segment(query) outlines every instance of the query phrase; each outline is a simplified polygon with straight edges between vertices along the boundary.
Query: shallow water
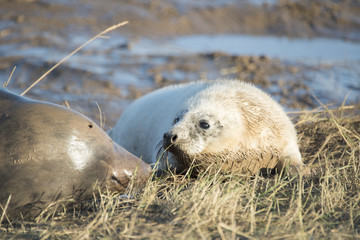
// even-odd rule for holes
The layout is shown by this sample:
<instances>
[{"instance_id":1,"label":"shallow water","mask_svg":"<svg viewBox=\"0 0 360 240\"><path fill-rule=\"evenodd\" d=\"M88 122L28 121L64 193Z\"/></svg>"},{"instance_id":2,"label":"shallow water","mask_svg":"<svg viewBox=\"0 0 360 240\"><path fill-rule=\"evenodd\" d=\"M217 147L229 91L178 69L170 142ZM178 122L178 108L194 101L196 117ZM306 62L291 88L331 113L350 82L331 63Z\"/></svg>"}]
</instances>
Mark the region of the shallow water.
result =
<instances>
[{"instance_id":1,"label":"shallow water","mask_svg":"<svg viewBox=\"0 0 360 240\"><path fill-rule=\"evenodd\" d=\"M155 41L147 39L143 39L136 43L131 50L132 54L147 55L162 54L166 55L204 53L220 51L233 55L265 55L274 58L279 58L287 60L295 60L320 62L347 61L360 60L360 44L336 39L317 38L311 39L291 39L283 37L265 36L254 36L235 34L229 35L196 35L180 37L165 41Z\"/></svg>"},{"instance_id":2,"label":"shallow water","mask_svg":"<svg viewBox=\"0 0 360 240\"><path fill-rule=\"evenodd\" d=\"M309 39L291 39L283 37L265 36L252 36L236 34L229 35L198 35L184 36L166 40L160 40L141 39L134 43L129 51L129 54L144 56L172 56L202 54L217 52L221 52L235 56L247 55L254 56L266 56L272 58L277 58L283 61L306 66L308 70L303 73L306 78L306 83L310 89L311 94L326 104L333 103L340 104L346 99L348 103L353 103L360 102L360 44L336 39L317 38ZM271 88L273 94L280 90L275 87ZM218 74L214 77L221 77Z\"/></svg>"},{"instance_id":3,"label":"shallow water","mask_svg":"<svg viewBox=\"0 0 360 240\"><path fill-rule=\"evenodd\" d=\"M342 103L346 97L348 103L360 102L360 44L346 41L322 38L306 39L293 39L268 36L251 36L235 34L231 35L194 35L158 40L142 38L132 41L120 36L116 35L109 39L97 39L83 50L70 58L64 65L70 68L92 73L104 80L110 81L123 89L123 94L128 95L127 86L131 85L140 88L155 88L155 82L149 78L148 69L163 64L169 63L169 57L186 56L191 56L216 52L223 52L235 56L247 55L258 56L266 56L272 58L277 58L286 63L303 66L306 70L303 71L306 85L308 85L310 93L317 97L324 103ZM8 57L20 57L32 62L37 61L46 63L51 62L56 63L68 54L66 51L48 47L33 47L19 48L15 45L0 46L0 55ZM195 81L200 75L196 73L187 73L179 69L161 74L167 79L171 79L174 83L180 82L185 78ZM204 69L210 78L223 77L218 71L209 67ZM70 45L74 47L86 41L87 37L81 35L74 38ZM281 90L276 86L272 86L271 93L275 95ZM121 47L127 43L130 47ZM284 80L292 78L286 76ZM72 99L69 95L67 99Z\"/></svg>"}]
</instances>

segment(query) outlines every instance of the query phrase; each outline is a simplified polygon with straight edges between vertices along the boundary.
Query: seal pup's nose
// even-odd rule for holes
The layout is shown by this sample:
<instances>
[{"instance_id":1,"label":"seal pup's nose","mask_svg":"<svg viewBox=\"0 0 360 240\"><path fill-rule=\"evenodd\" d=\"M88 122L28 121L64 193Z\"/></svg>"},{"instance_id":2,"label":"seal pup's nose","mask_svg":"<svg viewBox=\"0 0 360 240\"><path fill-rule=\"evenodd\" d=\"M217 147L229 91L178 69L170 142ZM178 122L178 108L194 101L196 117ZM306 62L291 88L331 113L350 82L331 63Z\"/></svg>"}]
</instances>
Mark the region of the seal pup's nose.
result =
<instances>
[{"instance_id":1,"label":"seal pup's nose","mask_svg":"<svg viewBox=\"0 0 360 240\"><path fill-rule=\"evenodd\" d=\"M177 139L177 135L176 134L172 136L171 139L171 143L174 144L175 143Z\"/></svg>"},{"instance_id":2,"label":"seal pup's nose","mask_svg":"<svg viewBox=\"0 0 360 240\"><path fill-rule=\"evenodd\" d=\"M175 143L178 137L177 134L174 134L174 135L171 133L168 132L163 135L163 140L168 143L171 144L169 143L173 144Z\"/></svg>"},{"instance_id":3,"label":"seal pup's nose","mask_svg":"<svg viewBox=\"0 0 360 240\"><path fill-rule=\"evenodd\" d=\"M171 144L175 144L178 138L177 134L174 134L174 135L170 132L166 132L168 133L164 133L163 138L163 146L166 147L170 146Z\"/></svg>"}]
</instances>

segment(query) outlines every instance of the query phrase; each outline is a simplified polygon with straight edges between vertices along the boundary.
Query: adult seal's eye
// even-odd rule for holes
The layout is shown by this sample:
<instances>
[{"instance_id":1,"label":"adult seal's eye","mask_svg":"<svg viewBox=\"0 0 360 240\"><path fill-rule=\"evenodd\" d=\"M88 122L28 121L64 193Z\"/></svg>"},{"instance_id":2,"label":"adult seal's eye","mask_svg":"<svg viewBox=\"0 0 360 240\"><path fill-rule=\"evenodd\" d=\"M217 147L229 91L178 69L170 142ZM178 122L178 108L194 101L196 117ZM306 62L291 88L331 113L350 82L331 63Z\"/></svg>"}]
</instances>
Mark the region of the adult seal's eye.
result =
<instances>
[{"instance_id":1,"label":"adult seal's eye","mask_svg":"<svg viewBox=\"0 0 360 240\"><path fill-rule=\"evenodd\" d=\"M204 121L200 121L199 124L199 125L202 129L206 129L210 128L210 127L209 123L208 123Z\"/></svg>"}]
</instances>

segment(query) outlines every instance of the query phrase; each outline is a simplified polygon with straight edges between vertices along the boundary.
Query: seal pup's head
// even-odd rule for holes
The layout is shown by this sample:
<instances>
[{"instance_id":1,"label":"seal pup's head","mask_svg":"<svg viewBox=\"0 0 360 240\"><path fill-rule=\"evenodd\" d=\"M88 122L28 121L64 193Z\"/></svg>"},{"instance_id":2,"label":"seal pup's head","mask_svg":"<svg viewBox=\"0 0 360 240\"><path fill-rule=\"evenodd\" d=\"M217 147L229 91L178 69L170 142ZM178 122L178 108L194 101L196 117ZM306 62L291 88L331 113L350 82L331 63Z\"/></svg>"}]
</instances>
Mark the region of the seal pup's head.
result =
<instances>
[{"instance_id":1,"label":"seal pup's head","mask_svg":"<svg viewBox=\"0 0 360 240\"><path fill-rule=\"evenodd\" d=\"M189 99L184 106L186 106L174 116L171 128L163 134L162 143L163 149L167 149L185 169L176 169L180 171L187 169L196 159L201 160L205 155L210 161L214 162L212 158L217 158L225 152L230 153L245 131L242 124L243 120L240 114L238 106L236 103L236 95L230 92L221 90L221 85L215 88L210 87L201 91Z\"/></svg>"}]
</instances>

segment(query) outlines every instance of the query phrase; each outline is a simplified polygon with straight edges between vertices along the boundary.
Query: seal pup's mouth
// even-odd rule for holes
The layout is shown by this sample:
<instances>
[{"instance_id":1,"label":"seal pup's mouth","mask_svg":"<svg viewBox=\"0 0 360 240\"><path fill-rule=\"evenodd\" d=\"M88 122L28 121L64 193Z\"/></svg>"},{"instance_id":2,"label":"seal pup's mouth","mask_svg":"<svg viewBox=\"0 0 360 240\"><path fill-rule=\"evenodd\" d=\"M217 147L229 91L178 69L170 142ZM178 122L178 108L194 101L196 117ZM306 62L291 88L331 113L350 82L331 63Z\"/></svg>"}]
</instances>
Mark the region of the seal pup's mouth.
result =
<instances>
[{"instance_id":1,"label":"seal pup's mouth","mask_svg":"<svg viewBox=\"0 0 360 240\"><path fill-rule=\"evenodd\" d=\"M181 143L177 137L176 135L171 135L171 133L165 133L162 139L157 146L159 149L157 153L157 158L164 162L172 162L169 167L170 167L170 170L174 171L180 174L182 174L186 172L191 166L191 161L192 163L191 157L188 153L181 148ZM176 159L176 161L171 161L171 157ZM176 167L172 166L172 164L176 164Z\"/></svg>"},{"instance_id":2,"label":"seal pup's mouth","mask_svg":"<svg viewBox=\"0 0 360 240\"><path fill-rule=\"evenodd\" d=\"M157 176L160 176L168 171L177 174L185 174L191 165L185 164L189 161L185 161L189 156L183 151L175 145L170 142L170 143L162 138L155 146L156 156L156 163L152 167L155 171Z\"/></svg>"},{"instance_id":3,"label":"seal pup's mouth","mask_svg":"<svg viewBox=\"0 0 360 240\"><path fill-rule=\"evenodd\" d=\"M162 148L166 151L171 152L173 155L178 156L187 156L183 150L181 149L179 144L178 143L178 139L177 135L174 135L168 132L163 135L162 144Z\"/></svg>"}]
</instances>

